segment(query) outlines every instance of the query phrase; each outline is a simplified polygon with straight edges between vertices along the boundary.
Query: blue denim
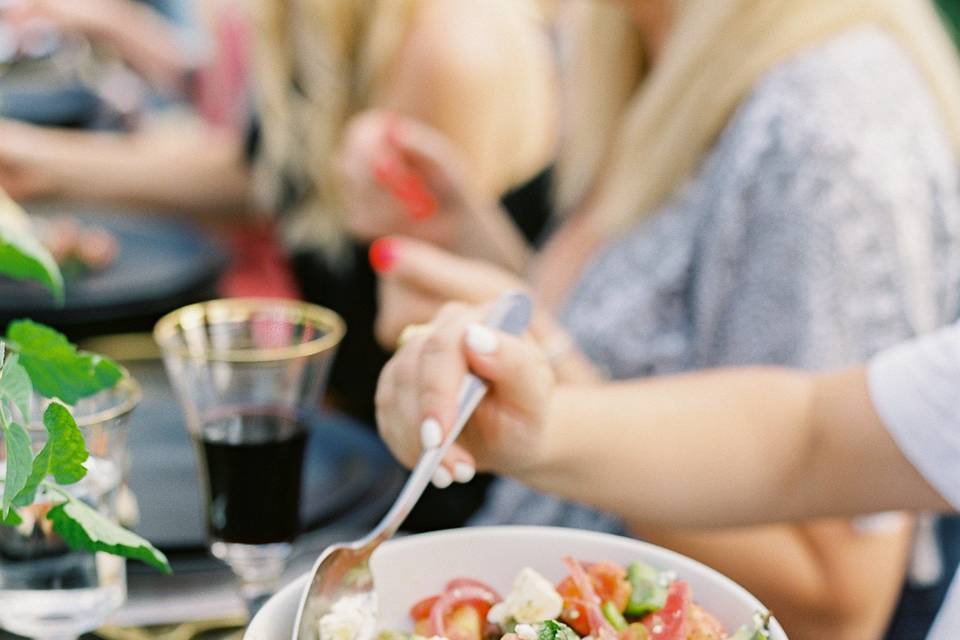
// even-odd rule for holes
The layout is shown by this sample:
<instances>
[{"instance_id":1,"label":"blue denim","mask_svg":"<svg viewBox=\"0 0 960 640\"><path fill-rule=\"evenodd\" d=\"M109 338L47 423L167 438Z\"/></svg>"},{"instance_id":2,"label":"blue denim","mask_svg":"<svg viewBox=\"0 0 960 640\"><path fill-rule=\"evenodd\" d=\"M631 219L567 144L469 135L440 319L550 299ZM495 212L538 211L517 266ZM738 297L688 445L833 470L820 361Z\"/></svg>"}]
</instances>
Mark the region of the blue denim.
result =
<instances>
[{"instance_id":1,"label":"blue denim","mask_svg":"<svg viewBox=\"0 0 960 640\"><path fill-rule=\"evenodd\" d=\"M925 640L960 563L960 515L940 518L937 527L937 533L945 568L945 574L938 583L929 587L919 588L908 583L904 585L899 603L886 633L885 640Z\"/></svg>"}]
</instances>

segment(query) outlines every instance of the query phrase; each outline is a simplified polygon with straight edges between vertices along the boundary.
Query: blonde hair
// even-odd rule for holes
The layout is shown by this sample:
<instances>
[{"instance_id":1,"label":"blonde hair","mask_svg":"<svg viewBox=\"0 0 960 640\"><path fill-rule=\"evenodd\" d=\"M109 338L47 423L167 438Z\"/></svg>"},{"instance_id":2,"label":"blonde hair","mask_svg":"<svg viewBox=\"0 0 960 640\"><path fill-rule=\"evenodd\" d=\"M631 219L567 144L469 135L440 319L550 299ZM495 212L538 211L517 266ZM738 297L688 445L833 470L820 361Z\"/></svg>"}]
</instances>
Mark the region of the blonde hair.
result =
<instances>
[{"instance_id":1,"label":"blonde hair","mask_svg":"<svg viewBox=\"0 0 960 640\"><path fill-rule=\"evenodd\" d=\"M334 259L343 247L344 234L333 160L345 124L352 115L372 102L383 89L394 58L406 34L418 0L253 0L252 15L256 32L255 51L256 82L262 141L257 160L256 187L269 208L275 208L283 198L285 188L290 185L299 192L283 228L290 244L320 246Z\"/></svg>"},{"instance_id":2,"label":"blonde hair","mask_svg":"<svg viewBox=\"0 0 960 640\"><path fill-rule=\"evenodd\" d=\"M960 68L952 45L929 0L673 0L673 27L654 68L644 78L642 38L622 5L590 1L573 6L564 28L568 62L565 94L565 139L558 165L557 203L561 213L589 206L600 233L605 237L633 223L663 203L694 171L735 110L761 76L773 66L799 50L855 24L874 23L888 30L902 45L924 75L939 104L954 147L960 148Z\"/></svg>"}]
</instances>

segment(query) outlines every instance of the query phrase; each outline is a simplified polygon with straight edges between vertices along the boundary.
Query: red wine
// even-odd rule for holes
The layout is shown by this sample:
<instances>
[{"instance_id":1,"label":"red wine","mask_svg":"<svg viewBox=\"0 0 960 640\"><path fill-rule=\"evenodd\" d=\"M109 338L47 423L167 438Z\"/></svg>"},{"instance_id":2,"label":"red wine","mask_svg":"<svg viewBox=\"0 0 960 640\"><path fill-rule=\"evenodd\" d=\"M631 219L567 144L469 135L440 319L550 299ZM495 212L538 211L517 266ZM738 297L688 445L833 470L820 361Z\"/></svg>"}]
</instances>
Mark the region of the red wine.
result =
<instances>
[{"instance_id":1,"label":"red wine","mask_svg":"<svg viewBox=\"0 0 960 640\"><path fill-rule=\"evenodd\" d=\"M206 471L207 506L207 526L211 537L219 541L252 545L287 542L292 542L300 532L300 517L299 513L303 463L307 434L306 424L287 416L264 413L241 413L204 423L200 443Z\"/></svg>"}]
</instances>

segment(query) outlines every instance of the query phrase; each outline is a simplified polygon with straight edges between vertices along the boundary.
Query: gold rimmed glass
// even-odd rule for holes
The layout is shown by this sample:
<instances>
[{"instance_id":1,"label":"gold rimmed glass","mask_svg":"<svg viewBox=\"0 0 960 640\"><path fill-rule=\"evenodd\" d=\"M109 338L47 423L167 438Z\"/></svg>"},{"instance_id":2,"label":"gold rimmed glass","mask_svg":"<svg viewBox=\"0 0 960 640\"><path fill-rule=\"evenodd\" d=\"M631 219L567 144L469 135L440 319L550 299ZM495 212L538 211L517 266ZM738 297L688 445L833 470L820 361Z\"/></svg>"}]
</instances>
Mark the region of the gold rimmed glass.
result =
<instances>
[{"instance_id":1,"label":"gold rimmed glass","mask_svg":"<svg viewBox=\"0 0 960 640\"><path fill-rule=\"evenodd\" d=\"M0 527L0 627L28 637L46 640L63 640L73 638L99 627L126 599L125 563L123 558L102 553L93 554L70 550L52 530L45 516L59 497L40 491L33 504L19 510L23 522L15 527ZM122 521L128 461L127 444L129 416L142 398L138 383L126 373L114 387L78 401L71 409L81 430L90 456L84 464L88 474L78 483L63 489L115 521ZM32 399L30 433L34 453L38 452L46 442L47 433L40 418L47 401L36 396ZM5 462L0 446L0 476Z\"/></svg>"},{"instance_id":2,"label":"gold rimmed glass","mask_svg":"<svg viewBox=\"0 0 960 640\"><path fill-rule=\"evenodd\" d=\"M162 318L153 330L169 377L185 414L187 426L196 445L203 479L207 528L213 554L228 564L240 580L241 592L252 612L275 590L300 528L300 502L303 462L311 417L317 412L335 351L346 330L339 315L322 307L292 300L238 298L211 301L184 307Z\"/></svg>"}]
</instances>

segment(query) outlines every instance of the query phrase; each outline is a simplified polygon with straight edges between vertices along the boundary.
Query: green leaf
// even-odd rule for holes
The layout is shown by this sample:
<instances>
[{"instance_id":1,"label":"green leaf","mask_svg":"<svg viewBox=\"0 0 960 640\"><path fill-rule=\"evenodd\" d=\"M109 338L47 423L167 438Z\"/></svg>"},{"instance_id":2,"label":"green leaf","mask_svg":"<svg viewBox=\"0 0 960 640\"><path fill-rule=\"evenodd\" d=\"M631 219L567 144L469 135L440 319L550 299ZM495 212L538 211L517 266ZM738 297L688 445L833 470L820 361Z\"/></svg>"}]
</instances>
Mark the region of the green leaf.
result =
<instances>
[{"instance_id":1,"label":"green leaf","mask_svg":"<svg viewBox=\"0 0 960 640\"><path fill-rule=\"evenodd\" d=\"M0 516L6 517L15 498L24 488L30 475L33 458L29 433L21 425L14 423L3 425L3 430L6 453L6 463L3 494L0 504Z\"/></svg>"},{"instance_id":2,"label":"green leaf","mask_svg":"<svg viewBox=\"0 0 960 640\"><path fill-rule=\"evenodd\" d=\"M0 514L0 525L13 526L17 526L22 523L22 519L16 511L10 510L6 515Z\"/></svg>"},{"instance_id":3,"label":"green leaf","mask_svg":"<svg viewBox=\"0 0 960 640\"><path fill-rule=\"evenodd\" d=\"M32 233L29 220L16 204L4 195L0 195L0 274L19 280L29 280L37 282L47 288L59 304L63 302L63 280L60 270L52 257Z\"/></svg>"},{"instance_id":4,"label":"green leaf","mask_svg":"<svg viewBox=\"0 0 960 640\"><path fill-rule=\"evenodd\" d=\"M49 474L60 484L65 485L73 484L85 477L87 470L83 465L89 456L83 436L73 417L65 406L57 402L52 402L45 411L43 419L48 435L46 443L33 461L32 470L24 487L13 502L14 506L26 506L32 503L38 486Z\"/></svg>"},{"instance_id":5,"label":"green leaf","mask_svg":"<svg viewBox=\"0 0 960 640\"><path fill-rule=\"evenodd\" d=\"M69 404L75 404L78 400L113 386L123 377L123 370L113 361L98 355L80 351L60 333L46 326L27 320L17 320L9 326L7 338L15 344L20 356L20 364L27 370L35 391L46 397L58 398Z\"/></svg>"},{"instance_id":6,"label":"green leaf","mask_svg":"<svg viewBox=\"0 0 960 640\"><path fill-rule=\"evenodd\" d=\"M556 620L547 620L536 626L538 640L580 640L579 636L570 627L563 623Z\"/></svg>"},{"instance_id":7,"label":"green leaf","mask_svg":"<svg viewBox=\"0 0 960 640\"><path fill-rule=\"evenodd\" d=\"M165 555L144 539L123 528L82 502L72 499L51 509L46 517L53 523L53 530L73 549L94 552L103 552L143 561L165 573L171 573L171 568Z\"/></svg>"},{"instance_id":8,"label":"green leaf","mask_svg":"<svg viewBox=\"0 0 960 640\"><path fill-rule=\"evenodd\" d=\"M32 393L32 384L25 368L18 363L18 354L13 354L7 360L0 371L0 402L6 400L15 406L21 414L21 419L25 422L29 421L30 400Z\"/></svg>"}]
</instances>

